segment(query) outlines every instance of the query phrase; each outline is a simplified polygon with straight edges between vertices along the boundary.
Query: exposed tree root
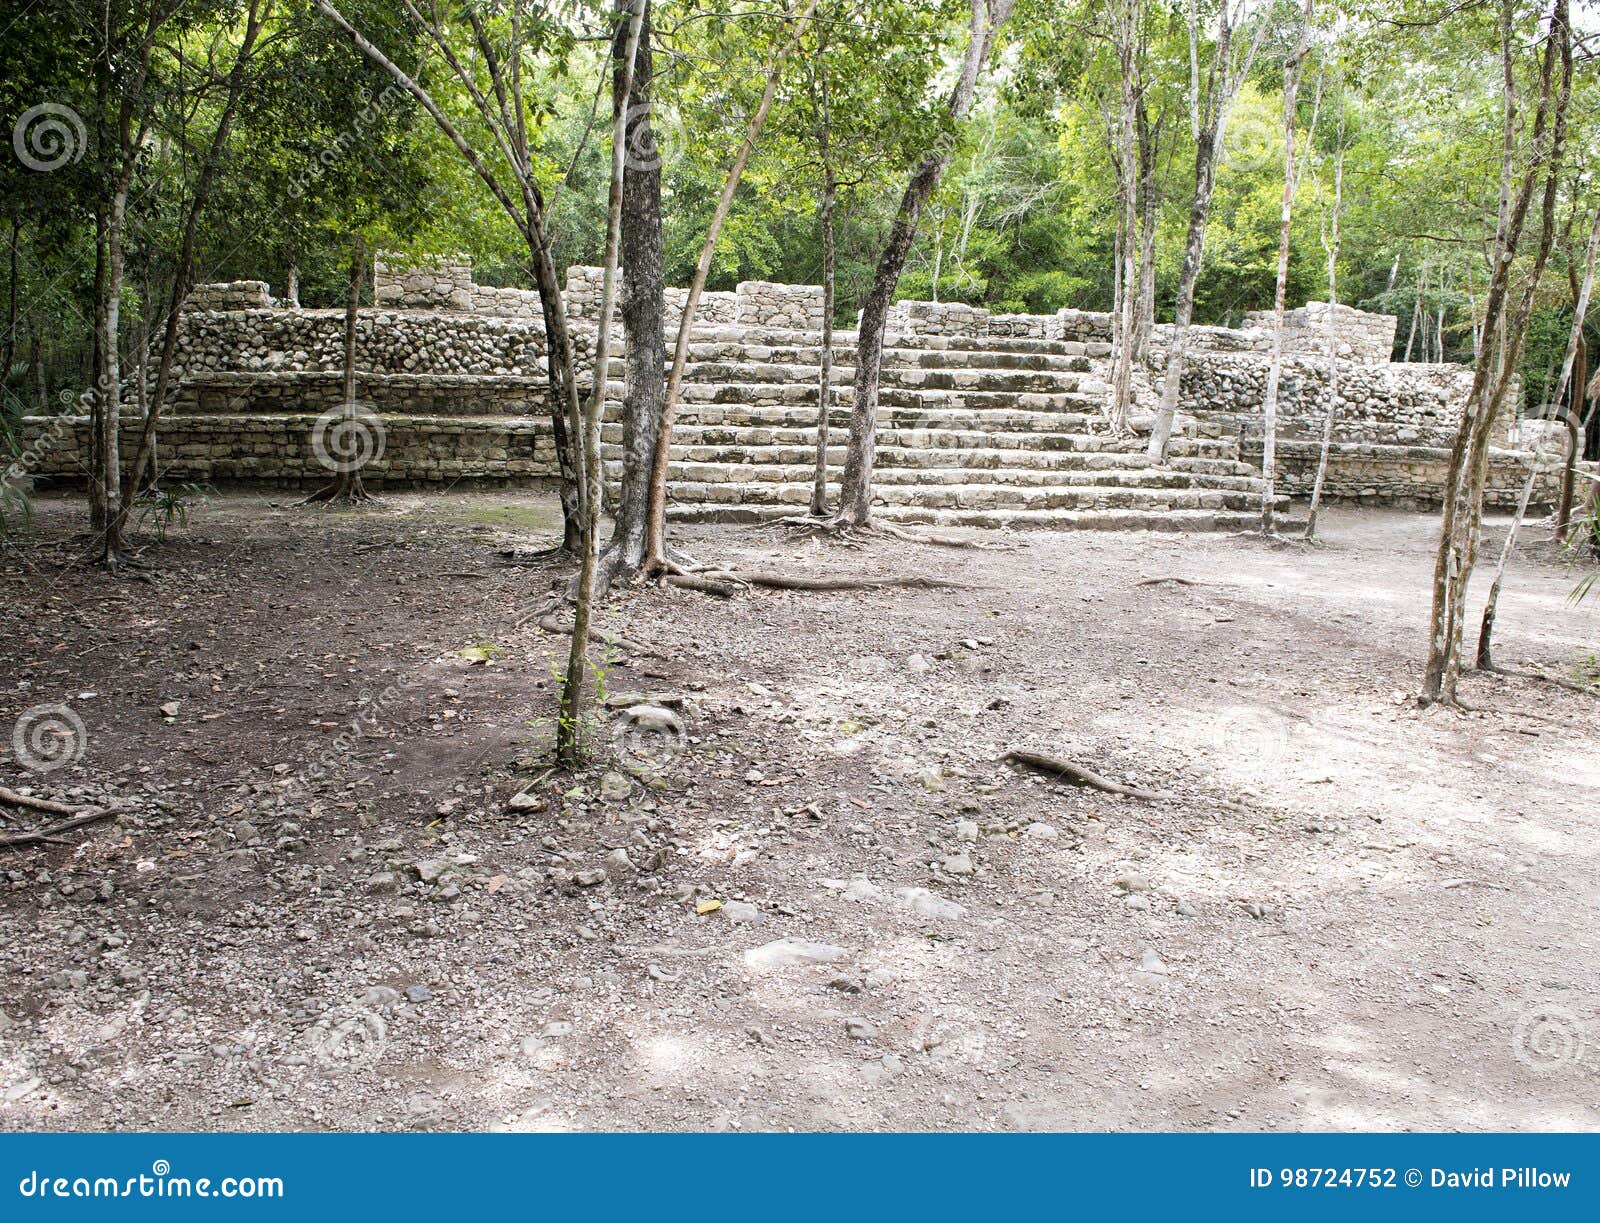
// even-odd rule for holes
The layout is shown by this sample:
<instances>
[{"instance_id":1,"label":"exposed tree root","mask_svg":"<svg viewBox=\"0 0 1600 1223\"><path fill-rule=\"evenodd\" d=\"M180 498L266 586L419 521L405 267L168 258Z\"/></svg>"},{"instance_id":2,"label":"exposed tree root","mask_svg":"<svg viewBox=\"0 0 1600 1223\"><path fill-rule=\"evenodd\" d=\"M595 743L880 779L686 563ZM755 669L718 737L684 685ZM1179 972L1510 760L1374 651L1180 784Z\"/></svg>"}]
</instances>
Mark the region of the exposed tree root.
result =
<instances>
[{"instance_id":1,"label":"exposed tree root","mask_svg":"<svg viewBox=\"0 0 1600 1223\"><path fill-rule=\"evenodd\" d=\"M1189 801L1176 794L1126 785L1103 776L1085 767L1069 761L1025 750L1009 750L1001 757L1004 762L1019 765L1061 781L1115 795L1151 802L1178 802ZM1247 808L1226 800L1208 799L1206 801L1235 812L1247 812Z\"/></svg>"},{"instance_id":2,"label":"exposed tree root","mask_svg":"<svg viewBox=\"0 0 1600 1223\"><path fill-rule=\"evenodd\" d=\"M349 482L337 481L315 491L296 504L301 507L314 504L335 505L353 505L375 502L376 498L366 491L361 481L357 478Z\"/></svg>"},{"instance_id":3,"label":"exposed tree root","mask_svg":"<svg viewBox=\"0 0 1600 1223\"><path fill-rule=\"evenodd\" d=\"M605 645L631 654L643 656L653 655L654 651L642 644L616 634L595 631L591 631L591 641L598 641ZM554 610L549 610L540 615L537 621L537 627L555 635L570 636L573 631L572 623L562 621L556 617ZM556 606L560 607L565 600L560 600Z\"/></svg>"},{"instance_id":4,"label":"exposed tree root","mask_svg":"<svg viewBox=\"0 0 1600 1223\"><path fill-rule=\"evenodd\" d=\"M1514 677L1542 681L1579 694L1593 696L1600 696L1600 685L1586 684L1554 675L1541 669L1523 669L1496 665L1486 668L1480 666L1477 670L1481 673L1492 674L1505 677Z\"/></svg>"},{"instance_id":5,"label":"exposed tree root","mask_svg":"<svg viewBox=\"0 0 1600 1223\"><path fill-rule=\"evenodd\" d=\"M1187 578L1175 576L1163 576L1143 579L1135 584L1139 587L1148 587L1167 584L1190 587L1210 586L1215 584Z\"/></svg>"},{"instance_id":6,"label":"exposed tree root","mask_svg":"<svg viewBox=\"0 0 1600 1223\"><path fill-rule=\"evenodd\" d=\"M935 533L915 532L875 519L863 524L852 523L840 517L816 517L809 515L793 515L776 519L767 525L777 525L799 532L830 536L846 542L859 542L875 538L887 538L899 541L963 549L995 551L1015 551L1015 545L1009 543L980 541Z\"/></svg>"},{"instance_id":7,"label":"exposed tree root","mask_svg":"<svg viewBox=\"0 0 1600 1223\"><path fill-rule=\"evenodd\" d=\"M50 814L71 816L81 813L84 809L66 804L21 794L8 788L0 787L0 803L5 803L13 806L31 809Z\"/></svg>"},{"instance_id":8,"label":"exposed tree root","mask_svg":"<svg viewBox=\"0 0 1600 1223\"><path fill-rule=\"evenodd\" d=\"M99 808L88 808L71 818L35 831L19 833L0 838L0 849L13 848L52 843L58 835L122 813L128 809L119 805Z\"/></svg>"}]
</instances>

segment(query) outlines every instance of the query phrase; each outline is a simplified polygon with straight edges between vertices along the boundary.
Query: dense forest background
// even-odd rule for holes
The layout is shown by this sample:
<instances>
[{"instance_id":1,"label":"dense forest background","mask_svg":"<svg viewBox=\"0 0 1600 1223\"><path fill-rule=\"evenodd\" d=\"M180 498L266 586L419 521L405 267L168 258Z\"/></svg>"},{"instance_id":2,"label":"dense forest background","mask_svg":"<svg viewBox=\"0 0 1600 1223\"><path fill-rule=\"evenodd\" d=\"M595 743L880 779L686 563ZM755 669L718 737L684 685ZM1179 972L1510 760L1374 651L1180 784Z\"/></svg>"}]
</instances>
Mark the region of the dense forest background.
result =
<instances>
[{"instance_id":1,"label":"dense forest background","mask_svg":"<svg viewBox=\"0 0 1600 1223\"><path fill-rule=\"evenodd\" d=\"M374 249L470 254L481 282L529 287L525 244L421 109L302 0L272 4L246 70L232 74L247 6L225 0L128 6L126 28L160 8L162 27L130 117L127 82L106 69L102 10L40 4L4 19L8 66L0 100L15 152L0 175L0 356L7 416L55 404L90 380L94 323L97 206L124 123L142 124L128 205L123 330L131 357L160 326L197 178L215 161L197 226L191 280L262 279L310 307L342 304L353 233ZM910 166L935 140L955 139L956 155L924 218L900 296L984 304L997 311L1109 310L1114 294L1119 169L1112 152L1120 66L1097 4L1022 0L970 119L949 130L938 103L962 39L964 3L908 0L869 5L827 3L789 69L717 250L709 288L755 279L820 281L818 118L825 101L838 180L838 321L854 321ZM1382 2L1323 11L1297 101L1301 138L1309 144L1294 215L1288 302L1325 298L1334 159L1344 153L1340 300L1401 317L1396 357L1471 361L1496 205L1501 127L1497 6ZM668 284L686 284L728 163L762 85L774 25L765 6L683 1L658 5L655 134L663 169ZM1266 29L1228 120L1195 321L1227 324L1272 303L1283 176L1283 65L1290 21L1264 5L1252 14ZM553 215L558 264L601 263L608 168L604 9L551 5L541 53L525 66L541 102L532 139ZM1154 184L1156 316L1169 319L1193 190L1192 56L1188 5L1153 3L1143 9L1140 141ZM1596 187L1600 93L1591 61L1575 77L1567 176L1551 273L1544 278L1523 361L1526 402L1539 403L1555 379L1569 332ZM448 93L449 75L430 62L404 3L362 0L344 10L391 47L408 47L419 78ZM1580 49L1591 49L1595 13L1575 10ZM220 141L217 130L232 83L240 90Z\"/></svg>"}]
</instances>

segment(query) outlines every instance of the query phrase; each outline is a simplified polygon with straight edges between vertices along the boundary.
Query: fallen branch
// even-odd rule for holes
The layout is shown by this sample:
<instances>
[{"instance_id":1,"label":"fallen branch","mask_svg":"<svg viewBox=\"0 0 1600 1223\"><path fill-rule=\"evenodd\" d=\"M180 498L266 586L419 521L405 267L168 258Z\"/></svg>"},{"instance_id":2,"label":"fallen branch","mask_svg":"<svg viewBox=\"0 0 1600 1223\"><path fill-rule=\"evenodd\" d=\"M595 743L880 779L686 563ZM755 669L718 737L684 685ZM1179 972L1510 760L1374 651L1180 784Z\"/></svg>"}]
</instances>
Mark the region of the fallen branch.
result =
<instances>
[{"instance_id":1,"label":"fallen branch","mask_svg":"<svg viewBox=\"0 0 1600 1223\"><path fill-rule=\"evenodd\" d=\"M83 812L83 808L21 794L8 788L0 787L0 802L19 807L28 808L50 814L71 816Z\"/></svg>"},{"instance_id":2,"label":"fallen branch","mask_svg":"<svg viewBox=\"0 0 1600 1223\"><path fill-rule=\"evenodd\" d=\"M1478 670L1493 674L1543 681L1570 691L1589 696L1600 696L1600 686L1565 679L1538 668L1528 670L1496 665L1487 668L1480 666Z\"/></svg>"},{"instance_id":3,"label":"fallen branch","mask_svg":"<svg viewBox=\"0 0 1600 1223\"><path fill-rule=\"evenodd\" d=\"M1030 751L1010 750L1002 757L1003 762L1016 764L1069 783L1111 794L1151 802L1180 802L1187 801L1177 794L1126 785L1103 776L1088 768L1069 761ZM1236 812L1246 812L1246 807L1225 800L1206 800Z\"/></svg>"},{"instance_id":4,"label":"fallen branch","mask_svg":"<svg viewBox=\"0 0 1600 1223\"><path fill-rule=\"evenodd\" d=\"M692 574L666 573L662 579L663 584L679 588L692 590L722 598L732 598L741 588L738 584Z\"/></svg>"},{"instance_id":5,"label":"fallen branch","mask_svg":"<svg viewBox=\"0 0 1600 1223\"><path fill-rule=\"evenodd\" d=\"M1146 587L1167 584L1194 587L1210 585L1212 584L1188 578L1175 576L1164 576L1143 579L1137 582L1135 586Z\"/></svg>"},{"instance_id":6,"label":"fallen branch","mask_svg":"<svg viewBox=\"0 0 1600 1223\"><path fill-rule=\"evenodd\" d=\"M714 578L725 578L749 586L777 589L826 592L893 588L916 589L973 589L965 583L920 576L894 576L874 578L818 577L761 572L729 571L705 575Z\"/></svg>"},{"instance_id":7,"label":"fallen branch","mask_svg":"<svg viewBox=\"0 0 1600 1223\"><path fill-rule=\"evenodd\" d=\"M61 834L122 813L128 808L119 806L92 808L72 818L36 831L15 834L0 839L0 849L15 848L46 843L55 843L54 838Z\"/></svg>"}]
</instances>

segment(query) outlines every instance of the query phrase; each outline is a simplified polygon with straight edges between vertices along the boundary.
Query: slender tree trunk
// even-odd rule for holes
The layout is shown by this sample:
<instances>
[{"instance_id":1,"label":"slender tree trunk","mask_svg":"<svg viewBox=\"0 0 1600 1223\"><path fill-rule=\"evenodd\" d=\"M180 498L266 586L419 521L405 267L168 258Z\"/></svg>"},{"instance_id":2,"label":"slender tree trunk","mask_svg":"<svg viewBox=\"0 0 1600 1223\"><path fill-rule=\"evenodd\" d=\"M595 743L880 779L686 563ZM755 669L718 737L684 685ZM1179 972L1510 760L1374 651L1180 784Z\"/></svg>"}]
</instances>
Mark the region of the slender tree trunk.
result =
<instances>
[{"instance_id":1,"label":"slender tree trunk","mask_svg":"<svg viewBox=\"0 0 1600 1223\"><path fill-rule=\"evenodd\" d=\"M271 0L251 4L235 59L229 72L226 96L210 143L206 151L185 218L164 327L161 352L157 364L155 386L146 409L135 454L123 483L120 531L124 530L136 498L153 463L159 419L164 407L179 335L182 307L192 286L194 253L200 217L208 201L217 170L221 162L256 41L272 10ZM141 389L145 350L141 344Z\"/></svg>"},{"instance_id":2,"label":"slender tree trunk","mask_svg":"<svg viewBox=\"0 0 1600 1223\"><path fill-rule=\"evenodd\" d=\"M915 240L921 216L947 166L952 148L943 140L919 162L903 196L863 306L859 328L849 442L837 520L854 525L866 525L870 520L871 487L875 455L875 432L885 333L893 296ZM971 109L978 78L999 28L1009 16L1015 0L972 0L970 38L959 75L947 104L947 116L958 123Z\"/></svg>"},{"instance_id":3,"label":"slender tree trunk","mask_svg":"<svg viewBox=\"0 0 1600 1223\"><path fill-rule=\"evenodd\" d=\"M1159 205L1157 173L1157 158L1160 135L1160 122L1152 130L1141 99L1139 114L1140 214L1140 241L1139 286L1132 346L1132 359L1135 366L1143 365L1147 360L1154 323L1156 243Z\"/></svg>"},{"instance_id":4,"label":"slender tree trunk","mask_svg":"<svg viewBox=\"0 0 1600 1223\"><path fill-rule=\"evenodd\" d=\"M9 273L7 317L3 341L0 345L0 394L9 379L15 359L17 323L18 251L20 220L14 216L11 225L9 252Z\"/></svg>"},{"instance_id":5,"label":"slender tree trunk","mask_svg":"<svg viewBox=\"0 0 1600 1223\"><path fill-rule=\"evenodd\" d=\"M652 127L651 106L654 76L652 4L646 2L625 109L628 119L627 146L631 154L623 181L620 250L622 273L620 312L626 340L626 382L622 406L622 467L613 533L597 577L597 592L632 577L645 561L651 473L660 434L666 363L661 185L662 168ZM615 100L628 76L619 53L613 76Z\"/></svg>"},{"instance_id":6,"label":"slender tree trunk","mask_svg":"<svg viewBox=\"0 0 1600 1223\"><path fill-rule=\"evenodd\" d=\"M561 697L556 746L557 761L570 767L580 762L584 688L588 670L587 655L601 525L603 474L601 458L601 424L607 392L610 336L617 293L624 182L628 152L628 108L646 0L619 0L618 9L625 32L614 44L614 57L623 77L614 86L613 143L601 303L597 325L591 395L582 423L578 450L585 467L582 545L569 656Z\"/></svg>"},{"instance_id":7,"label":"slender tree trunk","mask_svg":"<svg viewBox=\"0 0 1600 1223\"><path fill-rule=\"evenodd\" d=\"M1142 0L1121 0L1113 15L1120 81L1116 150L1119 168L1119 225L1121 236L1119 291L1117 302L1117 341L1112 373L1110 424L1114 433L1122 434L1128 430L1131 407L1133 367L1135 356L1139 286L1139 170L1136 132L1139 103L1138 64Z\"/></svg>"},{"instance_id":8,"label":"slender tree trunk","mask_svg":"<svg viewBox=\"0 0 1600 1223\"><path fill-rule=\"evenodd\" d=\"M311 495L302 504L329 502L353 503L369 500L360 472L364 457L359 453L343 454L344 446L353 445L360 432L356 398L356 357L360 296L366 256L366 242L363 234L358 232L353 236L347 283L347 291L343 330L341 400L343 410L342 445L330 448L342 461L338 465L334 481Z\"/></svg>"},{"instance_id":9,"label":"slender tree trunk","mask_svg":"<svg viewBox=\"0 0 1600 1223\"><path fill-rule=\"evenodd\" d=\"M1424 285L1426 269L1424 264L1418 268L1416 287L1416 295L1413 313L1410 324L1403 361L1409 364L1412 360L1413 348L1417 336L1419 323L1422 316L1422 308Z\"/></svg>"},{"instance_id":10,"label":"slender tree trunk","mask_svg":"<svg viewBox=\"0 0 1600 1223\"><path fill-rule=\"evenodd\" d=\"M112 193L105 223L105 279L100 331L98 385L94 402L99 410L98 451L94 457L92 478L98 490L94 503L100 507L99 556L102 563L115 568L126 550L122 535L120 448L121 371L120 358L120 303L125 271L124 239L128 185L123 179Z\"/></svg>"},{"instance_id":11,"label":"slender tree trunk","mask_svg":"<svg viewBox=\"0 0 1600 1223\"><path fill-rule=\"evenodd\" d=\"M1341 144L1335 155L1334 194L1328 246L1328 312L1325 329L1325 339L1328 357L1328 402L1324 419L1318 462L1310 503L1304 537L1308 541L1315 540L1339 401L1339 393L1336 312L1338 303L1337 282L1337 265L1340 253L1341 235L1342 191L1345 153L1341 123Z\"/></svg>"},{"instance_id":12,"label":"slender tree trunk","mask_svg":"<svg viewBox=\"0 0 1600 1223\"><path fill-rule=\"evenodd\" d=\"M35 318L30 320L30 361L34 382L35 395L39 411L42 415L49 414L50 406L40 326L39 321Z\"/></svg>"},{"instance_id":13,"label":"slender tree trunk","mask_svg":"<svg viewBox=\"0 0 1600 1223\"><path fill-rule=\"evenodd\" d=\"M818 135L819 153L823 171L823 186L820 216L823 256L822 282L823 294L818 416L816 453L810 511L813 516L822 517L827 511L827 479L830 418L833 401L833 348L836 263L834 217L837 186L830 154L828 129L830 122L826 68L824 63L820 82L822 119Z\"/></svg>"},{"instance_id":14,"label":"slender tree trunk","mask_svg":"<svg viewBox=\"0 0 1600 1223\"><path fill-rule=\"evenodd\" d=\"M1216 180L1217 156L1232 102L1252 63L1265 23L1261 23L1237 70L1232 63L1233 28L1228 4L1221 5L1208 90L1202 100L1196 57L1199 32L1192 11L1190 18L1192 131L1195 139L1195 185L1174 309L1174 322L1167 348L1160 398L1147 453L1150 462L1166 462L1179 402L1197 281L1203 264L1205 243Z\"/></svg>"},{"instance_id":15,"label":"slender tree trunk","mask_svg":"<svg viewBox=\"0 0 1600 1223\"><path fill-rule=\"evenodd\" d=\"M299 269L297 264L290 262L287 273L285 293L287 306L292 309L300 309L299 288Z\"/></svg>"},{"instance_id":16,"label":"slender tree trunk","mask_svg":"<svg viewBox=\"0 0 1600 1223\"><path fill-rule=\"evenodd\" d=\"M660 434L652 467L647 535L647 569L656 573L671 567L666 555L665 531L666 497L673 426L687 368L690 343L697 310L721 234L743 174L773 104L785 64L802 39L804 28L819 0L806 0L803 8L791 19L797 27L778 52L768 70L763 94L746 127L744 137L724 181L723 190L708 227L694 275L687 292L665 393Z\"/></svg>"},{"instance_id":17,"label":"slender tree trunk","mask_svg":"<svg viewBox=\"0 0 1600 1223\"><path fill-rule=\"evenodd\" d=\"M1501 592L1508 561L1514 549L1516 538L1524 520L1537 476L1537 460L1531 466L1520 496L1516 513L1502 549L1481 622L1478 640L1476 661L1479 669L1487 671L1493 670L1492 639L1497 613L1498 600Z\"/></svg>"},{"instance_id":18,"label":"slender tree trunk","mask_svg":"<svg viewBox=\"0 0 1600 1223\"><path fill-rule=\"evenodd\" d=\"M1597 250L1600 246L1600 209L1597 209L1585 252L1581 285L1576 283L1577 270L1569 265L1569 283L1573 288L1573 322L1557 388L1553 401L1559 403L1570 399L1572 406L1566 413L1569 436L1569 447L1563 468L1559 500L1556 516L1556 537L1561 540L1566 539L1570 526L1577 461L1579 457L1583 392L1587 374L1586 349L1583 331L1594 279Z\"/></svg>"},{"instance_id":19,"label":"slender tree trunk","mask_svg":"<svg viewBox=\"0 0 1600 1223\"><path fill-rule=\"evenodd\" d=\"M1419 701L1453 703L1460 671L1466 590L1475 566L1493 426L1518 368L1532 303L1554 238L1556 198L1565 137L1572 70L1568 0L1554 0L1540 72L1538 101L1529 141L1531 151L1520 184L1514 187L1517 153L1514 0L1503 0L1501 15L1503 122L1500 201L1485 309L1483 350L1453 445L1446 478L1440 536L1434 572L1428 651ZM1542 174L1545 186L1538 246L1518 303L1510 307L1510 280L1535 187ZM1554 85L1557 60L1562 67L1559 87Z\"/></svg>"},{"instance_id":20,"label":"slender tree trunk","mask_svg":"<svg viewBox=\"0 0 1600 1223\"><path fill-rule=\"evenodd\" d=\"M1297 42L1285 67L1284 86L1285 179L1282 197L1275 292L1272 343L1263 408L1263 436L1261 530L1270 535L1275 531L1276 486L1276 452L1279 400L1283 362L1284 327L1294 199L1297 182L1296 165L1297 104L1301 71L1308 47L1314 0L1305 0Z\"/></svg>"}]
</instances>

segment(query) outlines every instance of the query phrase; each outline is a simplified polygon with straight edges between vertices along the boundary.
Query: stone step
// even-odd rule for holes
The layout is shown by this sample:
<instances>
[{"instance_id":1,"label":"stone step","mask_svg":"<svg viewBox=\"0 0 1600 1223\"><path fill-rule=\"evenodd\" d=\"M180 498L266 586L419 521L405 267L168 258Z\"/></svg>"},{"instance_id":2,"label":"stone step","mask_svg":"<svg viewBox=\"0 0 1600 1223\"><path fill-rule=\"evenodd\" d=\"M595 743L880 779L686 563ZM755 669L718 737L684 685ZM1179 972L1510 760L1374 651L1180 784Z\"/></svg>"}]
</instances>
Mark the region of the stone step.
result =
<instances>
[{"instance_id":1,"label":"stone step","mask_svg":"<svg viewBox=\"0 0 1600 1223\"><path fill-rule=\"evenodd\" d=\"M1110 345L1105 343L990 336L979 337L927 336L890 331L885 333L884 348L904 351L1006 353L1098 358L1109 355ZM755 346L785 347L820 346L821 332L754 328L735 325L696 326L691 332L691 343L733 343ZM854 349L858 338L855 330L836 330L833 337L836 348ZM669 351L675 336L669 337Z\"/></svg>"},{"instance_id":2,"label":"stone step","mask_svg":"<svg viewBox=\"0 0 1600 1223\"><path fill-rule=\"evenodd\" d=\"M901 445L879 445L875 467L879 471L935 472L955 468L990 471L1099 472L1151 471L1209 478L1255 478L1256 469L1232 459L1176 457L1165 467L1151 468L1142 452L1072 452L975 448L918 448ZM748 466L759 464L795 467L809 472L814 462L814 442L755 446L736 443L721 445L672 445L673 461ZM829 466L842 469L846 449L842 439L829 446ZM619 457L621 448L614 439L603 446L608 459Z\"/></svg>"},{"instance_id":3,"label":"stone step","mask_svg":"<svg viewBox=\"0 0 1600 1223\"><path fill-rule=\"evenodd\" d=\"M1042 487L981 483L931 485L874 483L874 501L893 506L933 510L1030 510L1141 509L1156 511L1189 510L1223 510L1243 512L1259 507L1259 494L1247 491L1200 488L1146 488L1096 484L1070 487ZM809 479L784 483L771 482L731 483L678 481L670 489L675 502L705 505L767 505L802 506L809 502L812 484Z\"/></svg>"},{"instance_id":4,"label":"stone step","mask_svg":"<svg viewBox=\"0 0 1600 1223\"><path fill-rule=\"evenodd\" d=\"M1166 468L1087 469L1026 467L962 466L935 467L901 466L886 463L875 465L874 485L927 486L974 484L1014 487L1057 488L1087 487L1198 490L1259 494L1260 479L1252 475L1207 475ZM695 484L803 484L812 479L814 469L808 464L775 462L765 456L745 461L705 461L675 454L669 465L669 476L676 486ZM830 452L830 479L843 471L844 451ZM608 480L621 477L621 460L611 460L606 467Z\"/></svg>"},{"instance_id":5,"label":"stone step","mask_svg":"<svg viewBox=\"0 0 1600 1223\"><path fill-rule=\"evenodd\" d=\"M1142 446L1106 435L1071 432L901 427L881 424L876 443L879 452L902 445L917 449L1034 451L1051 454L1100 452L1142 456ZM723 424L680 421L674 431L674 445L753 446L815 444L815 426L755 426L738 422ZM1236 461L1239 456L1235 439L1174 437L1171 448L1173 457ZM621 442L621 425L607 424L602 431L606 442Z\"/></svg>"},{"instance_id":6,"label":"stone step","mask_svg":"<svg viewBox=\"0 0 1600 1223\"><path fill-rule=\"evenodd\" d=\"M984 510L936 510L899 506L881 506L873 512L882 519L906 525L1022 530L1027 529L1147 531L1169 533L1255 530L1259 525L1259 511L1115 509L1064 510L1010 509ZM684 522L761 522L797 512L797 506L715 506L675 504L669 507L669 518ZM1281 533L1295 532L1304 527L1304 520L1281 510L1277 521Z\"/></svg>"},{"instance_id":7,"label":"stone step","mask_svg":"<svg viewBox=\"0 0 1600 1223\"><path fill-rule=\"evenodd\" d=\"M883 370L980 368L994 370L1054 371L1064 373L1090 373L1104 363L1081 355L995 351L979 349L965 351L886 348L883 354ZM821 345L763 345L722 342L690 343L691 362L745 363L796 367L816 373L820 369ZM848 376L853 377L857 353L854 347L836 346L834 350L834 369L848 371Z\"/></svg>"},{"instance_id":8,"label":"stone step","mask_svg":"<svg viewBox=\"0 0 1600 1223\"><path fill-rule=\"evenodd\" d=\"M883 408L904 408L922 411L970 410L1018 410L1047 413L1074 413L1100 415L1104 397L1070 390L1048 391L1027 391L996 389L917 389L884 386L879 393L880 416ZM819 385L771 383L767 384L685 383L680 399L680 405L723 404L763 407L817 405L821 399ZM853 394L848 386L834 388L834 406L848 408L853 402Z\"/></svg>"},{"instance_id":9,"label":"stone step","mask_svg":"<svg viewBox=\"0 0 1600 1223\"><path fill-rule=\"evenodd\" d=\"M966 391L1077 392L1104 397L1110 390L1109 384L1090 371L1009 369L980 366L953 368L906 367L884 368L880 384L884 388ZM744 360L738 361L697 361L686 369L686 382L691 385L705 383L757 386L781 385L808 388L814 393L820 382L820 366ZM831 385L849 395L854 375L853 368L835 366L831 372ZM613 365L613 379L623 372Z\"/></svg>"}]
</instances>

